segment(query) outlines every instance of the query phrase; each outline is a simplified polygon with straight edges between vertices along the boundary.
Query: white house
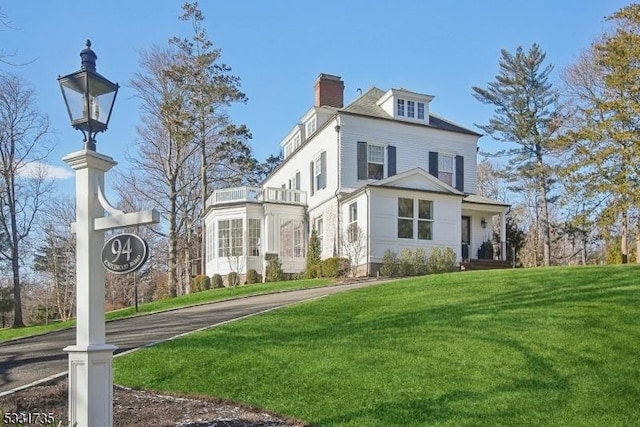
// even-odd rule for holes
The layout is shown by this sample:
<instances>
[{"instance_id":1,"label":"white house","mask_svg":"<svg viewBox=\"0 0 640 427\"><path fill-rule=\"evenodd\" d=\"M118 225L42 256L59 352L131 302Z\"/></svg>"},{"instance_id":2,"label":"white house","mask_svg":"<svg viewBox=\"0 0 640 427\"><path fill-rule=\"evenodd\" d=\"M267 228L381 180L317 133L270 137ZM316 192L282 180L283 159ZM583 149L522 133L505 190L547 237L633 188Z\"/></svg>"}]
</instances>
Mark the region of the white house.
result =
<instances>
[{"instance_id":1,"label":"white house","mask_svg":"<svg viewBox=\"0 0 640 427\"><path fill-rule=\"evenodd\" d=\"M460 262L476 258L480 244L492 238L492 217L499 217L502 258L506 252L505 216L508 205L476 195L476 157L479 134L431 113L430 106L433 96L400 89L380 90L374 86L347 106L343 105L344 83L340 77L321 73L315 84L315 103L280 143L284 152L284 162L257 188L245 187L216 190L207 201L205 216L206 237L206 274L237 272L242 274L252 268L263 272L265 255L278 254L285 272L304 271L306 250L311 227L315 227L321 240L322 257L343 256L358 246L356 253L359 274L376 275L384 253L388 248L398 253L404 248L453 248Z\"/></svg>"}]
</instances>

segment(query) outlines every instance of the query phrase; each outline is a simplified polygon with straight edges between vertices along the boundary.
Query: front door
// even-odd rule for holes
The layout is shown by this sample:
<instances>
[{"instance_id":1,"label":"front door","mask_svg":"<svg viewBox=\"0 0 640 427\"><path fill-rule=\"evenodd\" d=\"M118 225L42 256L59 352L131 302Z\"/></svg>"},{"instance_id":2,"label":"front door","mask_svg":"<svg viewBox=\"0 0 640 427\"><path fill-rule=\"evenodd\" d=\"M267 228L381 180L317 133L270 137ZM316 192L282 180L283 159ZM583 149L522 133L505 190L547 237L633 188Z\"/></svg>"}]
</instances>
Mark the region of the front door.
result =
<instances>
[{"instance_id":1,"label":"front door","mask_svg":"<svg viewBox=\"0 0 640 427\"><path fill-rule=\"evenodd\" d=\"M470 258L469 256L470 240L471 232L470 228L471 224L471 219L467 216L462 216L461 221L462 258L463 260L467 260Z\"/></svg>"}]
</instances>

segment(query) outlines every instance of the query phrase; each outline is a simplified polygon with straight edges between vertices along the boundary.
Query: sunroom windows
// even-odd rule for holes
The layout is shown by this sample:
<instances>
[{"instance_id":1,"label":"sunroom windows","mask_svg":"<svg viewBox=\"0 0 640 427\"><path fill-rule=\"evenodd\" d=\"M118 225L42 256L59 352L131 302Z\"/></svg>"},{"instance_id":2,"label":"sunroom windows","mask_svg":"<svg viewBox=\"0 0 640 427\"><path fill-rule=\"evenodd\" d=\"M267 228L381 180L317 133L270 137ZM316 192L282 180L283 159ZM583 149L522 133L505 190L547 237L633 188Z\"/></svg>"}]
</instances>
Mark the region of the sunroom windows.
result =
<instances>
[{"instance_id":1,"label":"sunroom windows","mask_svg":"<svg viewBox=\"0 0 640 427\"><path fill-rule=\"evenodd\" d=\"M280 256L284 258L301 258L305 257L304 248L304 230L302 221L290 219L282 219L280 225Z\"/></svg>"},{"instance_id":2,"label":"sunroom windows","mask_svg":"<svg viewBox=\"0 0 640 427\"><path fill-rule=\"evenodd\" d=\"M218 257L243 256L243 221L240 217L236 219L227 219L218 221Z\"/></svg>"}]
</instances>

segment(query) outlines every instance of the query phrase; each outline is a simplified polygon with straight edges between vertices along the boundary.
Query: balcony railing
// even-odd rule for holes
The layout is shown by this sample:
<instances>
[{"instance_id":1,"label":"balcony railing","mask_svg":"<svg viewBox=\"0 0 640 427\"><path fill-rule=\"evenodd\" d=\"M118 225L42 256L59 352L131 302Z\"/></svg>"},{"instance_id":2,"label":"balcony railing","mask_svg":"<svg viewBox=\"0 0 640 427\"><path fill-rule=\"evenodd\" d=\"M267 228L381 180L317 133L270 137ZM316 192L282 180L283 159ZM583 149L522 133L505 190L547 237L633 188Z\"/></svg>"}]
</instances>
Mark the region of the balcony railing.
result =
<instances>
[{"instance_id":1,"label":"balcony railing","mask_svg":"<svg viewBox=\"0 0 640 427\"><path fill-rule=\"evenodd\" d=\"M236 187L231 188L215 190L207 201L207 206L213 206L222 204L242 202L264 202L306 205L306 192L301 190L297 190L269 187L264 188L254 187Z\"/></svg>"}]
</instances>

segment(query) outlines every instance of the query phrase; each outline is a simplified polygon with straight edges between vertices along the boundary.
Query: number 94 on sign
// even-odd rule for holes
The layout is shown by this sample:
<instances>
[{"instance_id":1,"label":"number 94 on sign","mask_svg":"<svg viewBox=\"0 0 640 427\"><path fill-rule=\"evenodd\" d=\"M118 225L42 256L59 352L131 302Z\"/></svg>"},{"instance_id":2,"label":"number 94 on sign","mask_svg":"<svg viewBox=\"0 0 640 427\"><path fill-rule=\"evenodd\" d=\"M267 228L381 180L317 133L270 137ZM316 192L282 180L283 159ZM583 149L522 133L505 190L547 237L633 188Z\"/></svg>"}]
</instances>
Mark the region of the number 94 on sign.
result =
<instances>
[{"instance_id":1,"label":"number 94 on sign","mask_svg":"<svg viewBox=\"0 0 640 427\"><path fill-rule=\"evenodd\" d=\"M125 274L139 269L146 261L148 257L148 246L145 240L135 234L127 233L123 233L112 237L104 244L101 254L102 264L107 270L117 274Z\"/></svg>"}]
</instances>

